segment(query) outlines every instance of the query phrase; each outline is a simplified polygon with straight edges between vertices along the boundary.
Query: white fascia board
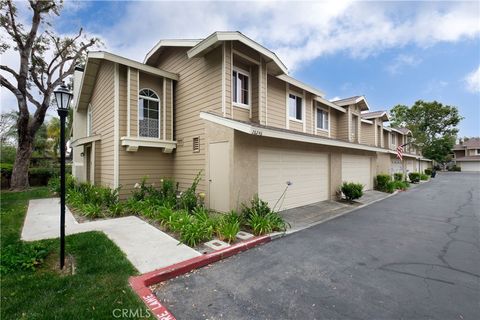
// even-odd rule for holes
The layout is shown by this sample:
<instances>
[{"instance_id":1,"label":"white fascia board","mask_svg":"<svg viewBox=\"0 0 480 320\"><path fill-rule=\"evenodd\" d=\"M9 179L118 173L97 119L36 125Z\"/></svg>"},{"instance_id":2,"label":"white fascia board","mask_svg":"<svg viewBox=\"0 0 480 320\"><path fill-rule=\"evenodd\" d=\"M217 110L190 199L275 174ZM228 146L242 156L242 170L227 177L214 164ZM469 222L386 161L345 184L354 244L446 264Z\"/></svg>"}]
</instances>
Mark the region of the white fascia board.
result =
<instances>
[{"instance_id":1,"label":"white fascia board","mask_svg":"<svg viewBox=\"0 0 480 320\"><path fill-rule=\"evenodd\" d=\"M274 130L268 128L258 127L243 123L230 119L204 112L201 112L199 117L205 120L237 130L254 136L259 136L282 139L330 146L347 148L361 150L385 153L389 153L389 150L375 147L334 140L327 139L319 137L308 136L291 132L285 132Z\"/></svg>"},{"instance_id":2,"label":"white fascia board","mask_svg":"<svg viewBox=\"0 0 480 320\"><path fill-rule=\"evenodd\" d=\"M327 106L331 107L331 108L339 111L343 113L346 113L346 110L343 108L321 97L317 96L316 96L312 99L319 102Z\"/></svg>"},{"instance_id":3,"label":"white fascia board","mask_svg":"<svg viewBox=\"0 0 480 320\"><path fill-rule=\"evenodd\" d=\"M369 124L373 124L373 121L365 119L361 119L361 122Z\"/></svg>"},{"instance_id":4,"label":"white fascia board","mask_svg":"<svg viewBox=\"0 0 480 320\"><path fill-rule=\"evenodd\" d=\"M187 52L187 57L191 58L196 56L217 42L222 41L239 41L257 51L275 62L282 71L283 73L287 74L288 70L281 60L277 57L275 53L267 49L261 45L245 36L239 32L216 32L211 35L205 39L201 41L194 47Z\"/></svg>"},{"instance_id":5,"label":"white fascia board","mask_svg":"<svg viewBox=\"0 0 480 320\"><path fill-rule=\"evenodd\" d=\"M75 140L71 142L71 147L76 147L87 144L92 142L97 141L101 139L101 135L94 135L92 136L82 137Z\"/></svg>"},{"instance_id":6,"label":"white fascia board","mask_svg":"<svg viewBox=\"0 0 480 320\"><path fill-rule=\"evenodd\" d=\"M383 130L390 132L391 132L391 129L386 127L383 127Z\"/></svg>"},{"instance_id":7,"label":"white fascia board","mask_svg":"<svg viewBox=\"0 0 480 320\"><path fill-rule=\"evenodd\" d=\"M296 79L285 74L283 74L276 77L290 84L307 91L316 95L323 98L326 94L320 90L319 90Z\"/></svg>"},{"instance_id":8,"label":"white fascia board","mask_svg":"<svg viewBox=\"0 0 480 320\"><path fill-rule=\"evenodd\" d=\"M146 65L142 63L129 59L110 53L102 51L97 51L88 53L88 58L102 59L120 64L134 68L140 70L144 72L163 77L178 81L180 77L176 74L162 70L161 69Z\"/></svg>"},{"instance_id":9,"label":"white fascia board","mask_svg":"<svg viewBox=\"0 0 480 320\"><path fill-rule=\"evenodd\" d=\"M402 135L403 135L405 134L401 131L394 128L390 128L392 129L390 130L398 133Z\"/></svg>"},{"instance_id":10,"label":"white fascia board","mask_svg":"<svg viewBox=\"0 0 480 320\"><path fill-rule=\"evenodd\" d=\"M193 47L197 45L200 41L203 41L200 39L167 39L165 40L160 40L146 55L143 62L144 63L155 53L161 48L164 47Z\"/></svg>"}]
</instances>

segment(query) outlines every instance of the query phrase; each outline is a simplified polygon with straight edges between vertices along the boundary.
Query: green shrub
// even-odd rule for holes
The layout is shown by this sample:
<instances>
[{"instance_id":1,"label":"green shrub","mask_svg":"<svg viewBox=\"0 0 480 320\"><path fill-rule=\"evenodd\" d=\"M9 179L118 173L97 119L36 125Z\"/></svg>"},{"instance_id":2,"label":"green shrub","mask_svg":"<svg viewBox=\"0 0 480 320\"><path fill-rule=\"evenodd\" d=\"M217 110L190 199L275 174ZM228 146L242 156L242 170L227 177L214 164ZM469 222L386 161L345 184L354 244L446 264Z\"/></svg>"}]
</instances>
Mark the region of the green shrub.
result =
<instances>
[{"instance_id":1,"label":"green shrub","mask_svg":"<svg viewBox=\"0 0 480 320\"><path fill-rule=\"evenodd\" d=\"M220 240L225 241L229 243L233 242L236 238L237 233L240 231L240 223L237 221L226 219L222 219L220 223L218 225L216 229L217 236L218 236Z\"/></svg>"},{"instance_id":2,"label":"green shrub","mask_svg":"<svg viewBox=\"0 0 480 320\"><path fill-rule=\"evenodd\" d=\"M397 181L402 181L404 180L403 175L403 173L394 173L394 180Z\"/></svg>"},{"instance_id":3,"label":"green shrub","mask_svg":"<svg viewBox=\"0 0 480 320\"><path fill-rule=\"evenodd\" d=\"M424 173L429 176L431 176L432 172L432 169L428 168L424 170Z\"/></svg>"},{"instance_id":4,"label":"green shrub","mask_svg":"<svg viewBox=\"0 0 480 320\"><path fill-rule=\"evenodd\" d=\"M9 164L13 164L15 160L17 151L16 147L9 145L6 144L2 142L0 152L0 162L3 163Z\"/></svg>"},{"instance_id":5,"label":"green shrub","mask_svg":"<svg viewBox=\"0 0 480 320\"><path fill-rule=\"evenodd\" d=\"M380 174L376 176L376 190L382 191L384 192L388 192L388 185L391 181L391 176L387 174Z\"/></svg>"},{"instance_id":6,"label":"green shrub","mask_svg":"<svg viewBox=\"0 0 480 320\"><path fill-rule=\"evenodd\" d=\"M192 221L192 217L188 212L184 210L179 210L181 211L175 211L170 215L169 220L165 222L166 227L170 230L174 232L181 232L182 229L184 225L190 224Z\"/></svg>"},{"instance_id":7,"label":"green shrub","mask_svg":"<svg viewBox=\"0 0 480 320\"><path fill-rule=\"evenodd\" d=\"M247 219L248 226L250 227L255 235L261 235L269 233L273 231L272 226L268 217L268 215L262 215L256 212L253 212Z\"/></svg>"},{"instance_id":8,"label":"green shrub","mask_svg":"<svg viewBox=\"0 0 480 320\"><path fill-rule=\"evenodd\" d=\"M31 186L46 186L48 183L49 179L55 175L56 171L51 168L40 167L38 168L29 168L29 182Z\"/></svg>"},{"instance_id":9,"label":"green shrub","mask_svg":"<svg viewBox=\"0 0 480 320\"><path fill-rule=\"evenodd\" d=\"M426 174L420 174L420 180L421 180L425 181L429 179L429 176Z\"/></svg>"},{"instance_id":10,"label":"green shrub","mask_svg":"<svg viewBox=\"0 0 480 320\"><path fill-rule=\"evenodd\" d=\"M408 174L409 180L413 183L418 183L420 180L420 173L414 172L412 172Z\"/></svg>"},{"instance_id":11,"label":"green shrub","mask_svg":"<svg viewBox=\"0 0 480 320\"><path fill-rule=\"evenodd\" d=\"M459 172L461 171L461 167L456 165L454 165L450 167L449 170L450 171L454 171Z\"/></svg>"},{"instance_id":12,"label":"green shrub","mask_svg":"<svg viewBox=\"0 0 480 320\"><path fill-rule=\"evenodd\" d=\"M54 176L50 178L47 184L47 186L52 193L60 193L60 180L59 176Z\"/></svg>"},{"instance_id":13,"label":"green shrub","mask_svg":"<svg viewBox=\"0 0 480 320\"><path fill-rule=\"evenodd\" d=\"M194 220L189 223L184 223L180 230L180 242L190 246L194 247L202 242L211 240L213 238L213 234L214 230L213 227L200 221L194 219Z\"/></svg>"},{"instance_id":14,"label":"green shrub","mask_svg":"<svg viewBox=\"0 0 480 320\"><path fill-rule=\"evenodd\" d=\"M93 203L86 203L88 204L84 204L80 209L83 215L89 218L97 218L102 216L102 208L99 204Z\"/></svg>"},{"instance_id":15,"label":"green shrub","mask_svg":"<svg viewBox=\"0 0 480 320\"><path fill-rule=\"evenodd\" d=\"M396 187L396 182L399 182L397 181L389 181L385 187L385 190L381 190L381 191L389 193L393 193L395 191Z\"/></svg>"},{"instance_id":16,"label":"green shrub","mask_svg":"<svg viewBox=\"0 0 480 320\"><path fill-rule=\"evenodd\" d=\"M251 201L249 205L248 205L244 203L242 205L242 212L241 210L243 217L247 220L249 220L250 216L254 214L257 214L261 216L264 216L273 211L269 207L268 203L260 199L257 194L255 194Z\"/></svg>"},{"instance_id":17,"label":"green shrub","mask_svg":"<svg viewBox=\"0 0 480 320\"><path fill-rule=\"evenodd\" d=\"M394 181L394 189L399 190L404 190L408 189L409 185L410 184L406 181Z\"/></svg>"},{"instance_id":18,"label":"green shrub","mask_svg":"<svg viewBox=\"0 0 480 320\"><path fill-rule=\"evenodd\" d=\"M156 218L160 223L161 225L166 226L168 221L170 221L170 217L171 217L174 211L173 210L171 207L161 207L158 211Z\"/></svg>"},{"instance_id":19,"label":"green shrub","mask_svg":"<svg viewBox=\"0 0 480 320\"><path fill-rule=\"evenodd\" d=\"M44 258L48 255L49 251L46 245L37 243L19 242L2 248L0 255L0 274L5 274L19 270L33 271L43 263Z\"/></svg>"},{"instance_id":20,"label":"green shrub","mask_svg":"<svg viewBox=\"0 0 480 320\"><path fill-rule=\"evenodd\" d=\"M108 208L108 215L112 217L119 217L123 215L124 211L124 207L122 203L120 202L119 202L111 204Z\"/></svg>"},{"instance_id":21,"label":"green shrub","mask_svg":"<svg viewBox=\"0 0 480 320\"><path fill-rule=\"evenodd\" d=\"M363 185L359 183L352 183L344 182L341 187L342 192L345 196L347 200L352 201L356 199L358 199L363 196Z\"/></svg>"},{"instance_id":22,"label":"green shrub","mask_svg":"<svg viewBox=\"0 0 480 320\"><path fill-rule=\"evenodd\" d=\"M202 171L200 171L195 178L191 186L185 191L180 193L180 202L179 204L180 208L187 210L188 212L192 212L195 207L197 206L198 202L198 201L196 193L196 189L201 178L201 175Z\"/></svg>"}]
</instances>

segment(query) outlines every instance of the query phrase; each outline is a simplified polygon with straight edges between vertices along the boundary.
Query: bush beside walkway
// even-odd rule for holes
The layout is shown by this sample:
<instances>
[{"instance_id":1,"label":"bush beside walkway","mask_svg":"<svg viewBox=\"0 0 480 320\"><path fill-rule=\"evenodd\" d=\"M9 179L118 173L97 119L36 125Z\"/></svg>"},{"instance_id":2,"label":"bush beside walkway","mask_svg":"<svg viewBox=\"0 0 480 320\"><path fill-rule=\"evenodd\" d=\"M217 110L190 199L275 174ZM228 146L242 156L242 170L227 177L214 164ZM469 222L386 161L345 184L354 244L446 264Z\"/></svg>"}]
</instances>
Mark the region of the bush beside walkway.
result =
<instances>
[{"instance_id":1,"label":"bush beside walkway","mask_svg":"<svg viewBox=\"0 0 480 320\"><path fill-rule=\"evenodd\" d=\"M46 258L34 271L28 270L4 271L0 282L2 288L1 309L1 319L112 319L114 309L142 309L145 315L145 306L133 292L128 285L128 278L136 273L134 268L119 249L102 232L89 232L68 236L66 242L66 252L74 257L77 272L73 275L60 275L55 269L58 262L58 239L52 240L35 241L34 243L43 247L49 252ZM51 195L47 188L36 188L23 192L1 192L2 201L0 210L1 226L1 251L5 252L6 247L20 245L20 234L29 199L50 197Z\"/></svg>"}]
</instances>

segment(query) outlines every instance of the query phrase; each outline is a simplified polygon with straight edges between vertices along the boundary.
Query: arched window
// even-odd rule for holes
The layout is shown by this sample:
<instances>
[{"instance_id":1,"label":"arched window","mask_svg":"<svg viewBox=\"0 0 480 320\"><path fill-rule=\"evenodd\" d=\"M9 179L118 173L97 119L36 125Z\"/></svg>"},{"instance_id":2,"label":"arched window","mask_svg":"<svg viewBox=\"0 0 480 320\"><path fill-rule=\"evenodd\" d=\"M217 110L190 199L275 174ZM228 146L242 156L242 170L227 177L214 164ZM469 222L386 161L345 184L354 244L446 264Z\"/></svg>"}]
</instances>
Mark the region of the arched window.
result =
<instances>
[{"instance_id":1,"label":"arched window","mask_svg":"<svg viewBox=\"0 0 480 320\"><path fill-rule=\"evenodd\" d=\"M153 90L149 89L142 89L139 93L139 117L138 121L139 131L139 136L146 137L159 138L159 126L160 104L160 100L157 94Z\"/></svg>"}]
</instances>

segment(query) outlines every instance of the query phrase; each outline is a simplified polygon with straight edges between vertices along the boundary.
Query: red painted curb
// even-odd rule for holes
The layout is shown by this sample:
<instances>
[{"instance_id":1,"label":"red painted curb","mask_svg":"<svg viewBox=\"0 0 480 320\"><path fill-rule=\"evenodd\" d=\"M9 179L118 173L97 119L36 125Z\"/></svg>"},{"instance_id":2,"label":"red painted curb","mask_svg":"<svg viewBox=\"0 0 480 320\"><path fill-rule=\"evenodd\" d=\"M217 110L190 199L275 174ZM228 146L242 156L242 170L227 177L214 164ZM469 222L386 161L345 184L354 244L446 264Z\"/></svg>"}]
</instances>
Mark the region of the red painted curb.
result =
<instances>
[{"instance_id":1,"label":"red painted curb","mask_svg":"<svg viewBox=\"0 0 480 320\"><path fill-rule=\"evenodd\" d=\"M268 236L256 237L250 240L244 241L224 249L190 259L137 276L133 276L129 278L130 285L135 292L144 302L157 319L164 320L174 320L176 319L170 311L164 306L161 303L153 292L149 288L151 285L165 281L212 263L216 262L247 250L258 245L272 241L271 237L267 235Z\"/></svg>"}]
</instances>

